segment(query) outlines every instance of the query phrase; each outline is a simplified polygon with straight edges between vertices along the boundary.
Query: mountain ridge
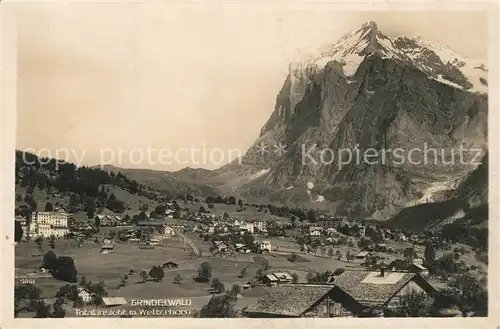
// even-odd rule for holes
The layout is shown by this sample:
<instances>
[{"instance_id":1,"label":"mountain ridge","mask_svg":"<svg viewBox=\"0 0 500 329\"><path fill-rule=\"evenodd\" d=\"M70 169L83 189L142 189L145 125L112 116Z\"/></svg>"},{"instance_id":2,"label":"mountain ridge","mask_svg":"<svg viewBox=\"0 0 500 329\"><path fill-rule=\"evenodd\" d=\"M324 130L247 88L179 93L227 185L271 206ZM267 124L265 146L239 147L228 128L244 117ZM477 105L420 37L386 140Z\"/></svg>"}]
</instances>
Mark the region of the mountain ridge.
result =
<instances>
[{"instance_id":1,"label":"mountain ridge","mask_svg":"<svg viewBox=\"0 0 500 329\"><path fill-rule=\"evenodd\" d=\"M487 67L484 62L460 55L444 45L418 37L387 36L380 31L375 22L367 22L357 29L345 34L339 41L319 48L315 54L297 56L290 62L289 73L276 97L274 109L262 127L256 140L243 157L215 170L186 168L176 172L167 172L170 180L179 180L194 184L200 193L230 193L250 199L260 199L277 203L310 203L330 208L338 215L353 215L381 219L391 218L405 208L446 199L461 181L473 173L477 165L465 163L415 165L407 162L396 164L394 154L384 163L369 164L349 162L337 167L337 162L345 156L335 157L336 163L324 164L304 161L304 150L312 150L309 155L317 160L326 151L351 150L394 150L400 148L408 151L425 146L447 152L441 160L453 158L460 146L472 149L487 150ZM416 160L425 160L428 156L420 154ZM467 154L465 160L470 160L473 155Z\"/></svg>"},{"instance_id":2,"label":"mountain ridge","mask_svg":"<svg viewBox=\"0 0 500 329\"><path fill-rule=\"evenodd\" d=\"M297 197L297 201L308 199L313 194L315 199L344 203L340 209L340 214L351 213L351 208L369 208L369 203L379 203L377 196L381 181L388 187L380 207L372 207L365 215L378 214L382 218L394 213L406 202L422 197L423 193L437 177L447 180L469 173L475 166L456 165L449 168L432 168L433 174L417 182L417 177L426 175L421 168L385 166L348 166L339 171L332 166L319 166L301 163L300 158L304 146L320 145L328 150L353 149L358 146L362 149L402 146L407 149L427 144L450 149L462 143L469 147L486 149L487 121L487 94L476 90L479 79L472 85L460 70L472 64L463 62L465 57L459 56L445 63L440 59L455 54L448 47L418 38L388 38L378 30L375 23L370 22L349 33L329 47L322 47L319 57L311 56L292 61L287 78L277 96L275 108L253 145L241 160L240 165L231 164L215 170L215 174L238 182L224 185L245 195L270 195L271 199ZM276 156L271 148L283 143L288 147L283 157ZM346 202L339 199L363 193L367 200ZM265 154L260 154L263 144L271 149ZM386 214L382 208L394 208ZM306 188L309 183L315 185L314 189ZM395 204L389 199L402 199ZM348 192L342 192L348 182ZM317 157L321 147L315 149Z\"/></svg>"}]
</instances>

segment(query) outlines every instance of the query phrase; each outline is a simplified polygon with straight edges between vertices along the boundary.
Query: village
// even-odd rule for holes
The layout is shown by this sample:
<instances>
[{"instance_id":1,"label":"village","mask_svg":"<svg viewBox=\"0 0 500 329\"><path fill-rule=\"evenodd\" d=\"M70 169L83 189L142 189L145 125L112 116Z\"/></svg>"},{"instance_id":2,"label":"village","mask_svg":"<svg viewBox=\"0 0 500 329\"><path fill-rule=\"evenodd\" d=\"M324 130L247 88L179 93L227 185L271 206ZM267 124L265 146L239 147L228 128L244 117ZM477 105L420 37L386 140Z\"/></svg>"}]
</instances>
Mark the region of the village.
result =
<instances>
[{"instance_id":1,"label":"village","mask_svg":"<svg viewBox=\"0 0 500 329\"><path fill-rule=\"evenodd\" d=\"M92 218L76 219L61 208L33 213L29 225L24 217L16 217L23 231L23 238L16 246L16 283L33 283L47 303L59 300L59 308L64 307L66 316L82 316L84 307L132 307L129 300L155 298L189 298L190 302L182 316L194 316L214 297L235 291L235 306L242 316L254 317L297 316L363 316L369 308L373 317L373 308L389 317L402 304L402 295L419 292L435 297L437 289L447 286L446 274L429 273L427 249L430 241L439 246L432 257L437 259L445 257L443 250L451 250L451 246L437 237L406 233L364 221L320 215L315 223L288 218L272 218L240 210L252 205L216 205L216 209L202 201L189 203L178 200L163 203L153 212L142 211L134 216L116 214L111 212L97 214ZM61 290L68 289L68 280L59 280L49 273L55 269L44 268L49 252L71 258L79 279L69 280L75 293L71 296ZM454 254L465 258L472 252L463 247L454 249ZM458 262L467 268L485 276L485 269L479 265L468 266ZM30 316L34 308L18 306L20 316ZM371 299L364 295L366 291L373 295Z\"/></svg>"}]
</instances>

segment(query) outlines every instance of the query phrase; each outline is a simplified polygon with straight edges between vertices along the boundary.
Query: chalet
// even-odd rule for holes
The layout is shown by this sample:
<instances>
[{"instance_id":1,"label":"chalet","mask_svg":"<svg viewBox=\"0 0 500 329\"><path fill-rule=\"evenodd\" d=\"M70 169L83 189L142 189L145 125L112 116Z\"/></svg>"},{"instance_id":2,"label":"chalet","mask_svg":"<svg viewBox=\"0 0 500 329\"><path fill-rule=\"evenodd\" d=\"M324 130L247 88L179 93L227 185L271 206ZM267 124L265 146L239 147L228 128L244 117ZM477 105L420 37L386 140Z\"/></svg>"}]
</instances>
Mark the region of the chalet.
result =
<instances>
[{"instance_id":1,"label":"chalet","mask_svg":"<svg viewBox=\"0 0 500 329\"><path fill-rule=\"evenodd\" d=\"M259 240L261 241L256 241L254 242L257 247L258 251L261 252L265 252L265 251L269 252L272 250L271 241L267 240Z\"/></svg>"},{"instance_id":2,"label":"chalet","mask_svg":"<svg viewBox=\"0 0 500 329\"><path fill-rule=\"evenodd\" d=\"M338 234L337 230L334 228L327 228L326 231L328 236L333 236Z\"/></svg>"},{"instance_id":3,"label":"chalet","mask_svg":"<svg viewBox=\"0 0 500 329\"><path fill-rule=\"evenodd\" d=\"M361 261L365 261L367 256L371 255L370 254L370 253L366 251L363 251L359 252L356 256L355 254L355 259Z\"/></svg>"},{"instance_id":4,"label":"chalet","mask_svg":"<svg viewBox=\"0 0 500 329\"><path fill-rule=\"evenodd\" d=\"M213 241L213 251L216 252L224 252L228 251L229 247L225 241L221 241L219 240L217 241Z\"/></svg>"},{"instance_id":5,"label":"chalet","mask_svg":"<svg viewBox=\"0 0 500 329\"><path fill-rule=\"evenodd\" d=\"M166 268L170 269L174 268L178 268L179 265L176 263L170 261L165 263L162 266L162 268Z\"/></svg>"},{"instance_id":6,"label":"chalet","mask_svg":"<svg viewBox=\"0 0 500 329\"><path fill-rule=\"evenodd\" d=\"M93 294L88 291L87 289L80 287L78 287L77 290L78 297L80 297L83 302L87 304L91 302L93 297Z\"/></svg>"},{"instance_id":7,"label":"chalet","mask_svg":"<svg viewBox=\"0 0 500 329\"><path fill-rule=\"evenodd\" d=\"M423 259L415 258L417 259L413 259L413 264L416 264L423 265L424 260Z\"/></svg>"},{"instance_id":8,"label":"chalet","mask_svg":"<svg viewBox=\"0 0 500 329\"><path fill-rule=\"evenodd\" d=\"M264 221L257 221L253 223L254 229L255 231L263 233L267 232L267 223Z\"/></svg>"},{"instance_id":9,"label":"chalet","mask_svg":"<svg viewBox=\"0 0 500 329\"><path fill-rule=\"evenodd\" d=\"M112 215L101 214L94 216L94 221L97 227L98 226L104 227L107 226L117 226L121 221L121 217Z\"/></svg>"},{"instance_id":10,"label":"chalet","mask_svg":"<svg viewBox=\"0 0 500 329\"><path fill-rule=\"evenodd\" d=\"M149 244L155 246L155 245L159 245L160 244L160 240L156 238L152 238L148 240Z\"/></svg>"},{"instance_id":11,"label":"chalet","mask_svg":"<svg viewBox=\"0 0 500 329\"><path fill-rule=\"evenodd\" d=\"M309 229L309 232L310 236L321 236L322 230L323 230L322 227L311 226Z\"/></svg>"},{"instance_id":12,"label":"chalet","mask_svg":"<svg viewBox=\"0 0 500 329\"><path fill-rule=\"evenodd\" d=\"M245 244L241 243L236 243L234 247L235 249L235 251L241 252L245 252L247 248L246 248Z\"/></svg>"},{"instance_id":13,"label":"chalet","mask_svg":"<svg viewBox=\"0 0 500 329\"><path fill-rule=\"evenodd\" d=\"M293 282L293 278L289 273L283 272L278 272L276 273L272 273L278 280L279 284L288 284Z\"/></svg>"},{"instance_id":14,"label":"chalet","mask_svg":"<svg viewBox=\"0 0 500 329\"><path fill-rule=\"evenodd\" d=\"M239 226L239 227L241 231L243 231L247 232L251 234L254 234L254 225L251 223L245 223Z\"/></svg>"},{"instance_id":15,"label":"chalet","mask_svg":"<svg viewBox=\"0 0 500 329\"><path fill-rule=\"evenodd\" d=\"M114 245L112 244L103 244L101 248L101 254L105 254L112 253L115 251Z\"/></svg>"},{"instance_id":16,"label":"chalet","mask_svg":"<svg viewBox=\"0 0 500 329\"><path fill-rule=\"evenodd\" d=\"M279 282L279 280L275 275L271 274L266 274L268 275L264 275L261 279L262 283L265 284L272 286L274 286L278 284Z\"/></svg>"},{"instance_id":17,"label":"chalet","mask_svg":"<svg viewBox=\"0 0 500 329\"><path fill-rule=\"evenodd\" d=\"M245 314L249 317L352 317L379 316L378 309L385 315L392 315L399 305L401 296L414 291L423 291L433 297L437 291L423 278L419 274L404 272L392 272L346 271L334 279L333 284L281 284L274 287L270 292L248 308Z\"/></svg>"},{"instance_id":18,"label":"chalet","mask_svg":"<svg viewBox=\"0 0 500 329\"><path fill-rule=\"evenodd\" d=\"M395 236L395 240L398 241L404 241L404 242L408 240L408 239L404 233L396 233Z\"/></svg>"},{"instance_id":19,"label":"chalet","mask_svg":"<svg viewBox=\"0 0 500 329\"><path fill-rule=\"evenodd\" d=\"M112 240L108 238L104 238L102 241L103 244L108 245L106 244L111 244L112 242Z\"/></svg>"},{"instance_id":20,"label":"chalet","mask_svg":"<svg viewBox=\"0 0 500 329\"><path fill-rule=\"evenodd\" d=\"M344 308L348 308L353 312L360 315L371 309L377 309L382 310L387 314L393 313L400 306L401 296L414 292L424 292L431 296L435 296L436 290L420 275L416 273L402 272L390 272L382 268L378 271L353 271L347 270L335 279L334 285L339 288L345 293L352 298L352 300L343 302Z\"/></svg>"}]
</instances>

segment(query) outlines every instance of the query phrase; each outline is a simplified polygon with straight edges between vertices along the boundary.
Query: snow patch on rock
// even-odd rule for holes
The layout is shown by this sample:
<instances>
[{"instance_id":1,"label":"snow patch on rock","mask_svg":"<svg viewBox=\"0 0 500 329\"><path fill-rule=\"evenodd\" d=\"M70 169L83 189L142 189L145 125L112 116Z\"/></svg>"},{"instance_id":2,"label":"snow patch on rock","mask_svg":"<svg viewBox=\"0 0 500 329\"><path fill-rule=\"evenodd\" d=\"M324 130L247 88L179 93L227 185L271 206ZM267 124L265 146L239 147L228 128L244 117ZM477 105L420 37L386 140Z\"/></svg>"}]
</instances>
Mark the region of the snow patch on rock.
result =
<instances>
[{"instance_id":1,"label":"snow patch on rock","mask_svg":"<svg viewBox=\"0 0 500 329\"><path fill-rule=\"evenodd\" d=\"M250 176L249 179L250 181L256 179L265 175L268 173L269 173L270 169L269 167L268 169L264 169L257 172Z\"/></svg>"}]
</instances>

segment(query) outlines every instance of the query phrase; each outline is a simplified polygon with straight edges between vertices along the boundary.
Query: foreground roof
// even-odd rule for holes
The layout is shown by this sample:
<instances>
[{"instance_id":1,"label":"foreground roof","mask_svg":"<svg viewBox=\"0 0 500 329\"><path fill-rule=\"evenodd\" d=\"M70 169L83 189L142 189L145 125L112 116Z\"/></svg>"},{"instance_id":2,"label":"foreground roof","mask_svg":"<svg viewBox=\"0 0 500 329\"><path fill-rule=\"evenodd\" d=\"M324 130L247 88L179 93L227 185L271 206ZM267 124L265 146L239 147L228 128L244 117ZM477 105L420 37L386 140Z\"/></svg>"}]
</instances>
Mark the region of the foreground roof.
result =
<instances>
[{"instance_id":1,"label":"foreground roof","mask_svg":"<svg viewBox=\"0 0 500 329\"><path fill-rule=\"evenodd\" d=\"M402 272L392 272L388 271L381 277L380 272L366 271L346 271L336 278L333 283L344 291L361 304L367 306L383 305L385 303L395 294L417 275L416 273Z\"/></svg>"},{"instance_id":2,"label":"foreground roof","mask_svg":"<svg viewBox=\"0 0 500 329\"><path fill-rule=\"evenodd\" d=\"M283 284L273 288L269 294L264 296L253 305L247 309L247 313L254 313L278 315L284 316L299 317L311 308L317 302L335 287L332 285L318 285L296 284Z\"/></svg>"}]
</instances>

